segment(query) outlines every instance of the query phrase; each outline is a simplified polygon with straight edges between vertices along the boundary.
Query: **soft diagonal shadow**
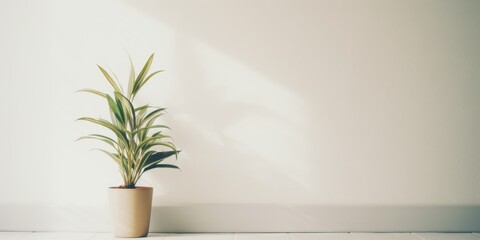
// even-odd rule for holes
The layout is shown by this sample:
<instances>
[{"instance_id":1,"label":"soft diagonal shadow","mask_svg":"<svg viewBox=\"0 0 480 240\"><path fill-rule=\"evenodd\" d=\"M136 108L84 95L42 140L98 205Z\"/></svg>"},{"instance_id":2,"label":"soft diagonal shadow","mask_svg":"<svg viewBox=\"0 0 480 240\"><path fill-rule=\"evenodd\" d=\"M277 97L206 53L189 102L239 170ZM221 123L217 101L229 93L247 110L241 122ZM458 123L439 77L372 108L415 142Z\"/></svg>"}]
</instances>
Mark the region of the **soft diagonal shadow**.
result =
<instances>
[{"instance_id":1,"label":"soft diagonal shadow","mask_svg":"<svg viewBox=\"0 0 480 240\"><path fill-rule=\"evenodd\" d=\"M232 137L228 130L243 120L250 117L264 119L292 127L295 123L267 107L240 101L228 100L228 86L212 86L201 65L194 42L179 34L175 54L177 65L189 71L180 71L176 85L181 91L181 96L177 96L179 104L171 107L167 120L174 129L176 143L183 149L184 163L179 162L183 170L183 174L188 174L189 178L179 178L175 180L175 188L163 183L170 180L163 175L149 174L149 182L162 191L154 200L154 205L169 202L180 202L209 203L213 200L224 203L252 201L252 195L256 200L265 201L272 197L285 201L285 196L289 189L300 189L304 188L300 182L285 173L286 169L276 165L272 160L260 154L245 142ZM251 126L250 132L261 131L258 126ZM278 184L272 185L270 180L275 178ZM193 201L185 196L195 196ZM172 200L176 196L184 199ZM282 149L271 149L275 151L282 151Z\"/></svg>"}]
</instances>

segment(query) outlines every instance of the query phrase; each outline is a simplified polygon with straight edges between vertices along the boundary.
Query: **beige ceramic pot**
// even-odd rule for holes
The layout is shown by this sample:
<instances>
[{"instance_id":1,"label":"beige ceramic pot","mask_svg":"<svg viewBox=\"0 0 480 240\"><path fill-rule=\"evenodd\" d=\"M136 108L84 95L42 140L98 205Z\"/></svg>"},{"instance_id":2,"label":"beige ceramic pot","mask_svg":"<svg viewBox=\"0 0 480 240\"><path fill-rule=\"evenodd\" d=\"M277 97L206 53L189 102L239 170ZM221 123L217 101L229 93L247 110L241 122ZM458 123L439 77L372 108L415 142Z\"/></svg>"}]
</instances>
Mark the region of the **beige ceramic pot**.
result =
<instances>
[{"instance_id":1,"label":"beige ceramic pot","mask_svg":"<svg viewBox=\"0 0 480 240\"><path fill-rule=\"evenodd\" d=\"M149 187L137 187L133 189L120 188L116 187L111 187L109 190L109 196L110 208L113 225L113 232L116 237L144 237L148 235L150 220L152 200L153 188Z\"/></svg>"}]
</instances>

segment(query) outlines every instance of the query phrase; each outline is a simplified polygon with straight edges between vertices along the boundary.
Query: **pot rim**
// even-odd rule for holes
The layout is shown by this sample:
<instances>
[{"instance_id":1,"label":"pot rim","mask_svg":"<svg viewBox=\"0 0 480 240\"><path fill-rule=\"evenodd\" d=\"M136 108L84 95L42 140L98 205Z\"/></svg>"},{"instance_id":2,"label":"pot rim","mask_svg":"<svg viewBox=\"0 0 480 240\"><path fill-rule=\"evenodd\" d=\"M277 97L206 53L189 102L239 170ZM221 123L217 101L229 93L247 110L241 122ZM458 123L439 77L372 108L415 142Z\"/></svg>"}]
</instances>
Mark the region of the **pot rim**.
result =
<instances>
[{"instance_id":1,"label":"pot rim","mask_svg":"<svg viewBox=\"0 0 480 240\"><path fill-rule=\"evenodd\" d=\"M115 187L109 187L110 190L153 190L153 187L143 186L137 186L134 188L124 188L117 186L113 186Z\"/></svg>"}]
</instances>

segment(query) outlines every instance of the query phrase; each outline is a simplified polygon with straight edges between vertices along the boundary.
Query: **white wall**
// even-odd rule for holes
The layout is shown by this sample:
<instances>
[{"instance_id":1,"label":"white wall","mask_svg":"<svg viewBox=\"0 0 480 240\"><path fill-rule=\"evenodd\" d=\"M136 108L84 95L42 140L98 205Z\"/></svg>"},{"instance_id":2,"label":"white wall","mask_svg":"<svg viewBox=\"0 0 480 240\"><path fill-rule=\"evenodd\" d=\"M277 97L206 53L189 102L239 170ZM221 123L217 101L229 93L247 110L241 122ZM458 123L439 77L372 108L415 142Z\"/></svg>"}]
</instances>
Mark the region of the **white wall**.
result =
<instances>
[{"instance_id":1,"label":"white wall","mask_svg":"<svg viewBox=\"0 0 480 240\"><path fill-rule=\"evenodd\" d=\"M267 1L223 1L217 0L183 1L4 1L0 1L0 90L2 137L0 141L0 178L3 184L0 196L0 230L108 230L106 207L106 187L122 183L113 162L99 152L88 150L99 145L92 142L73 142L77 137L98 130L93 126L73 120L82 116L107 116L106 106L93 96L73 92L85 87L109 90L95 64L108 66L125 82L128 75L128 52L139 69L150 53L156 52L154 67L167 70L151 82L137 100L168 107L170 112L163 120L172 127L175 142L183 151L178 163L183 172L163 170L145 174L142 184L155 186L154 203L155 211L175 218L172 222L153 218L152 230L205 231L276 231L286 229L278 219L256 228L224 221L214 222L212 215L232 214L245 222L252 222L252 216L239 213L264 211L266 219L274 215L269 209L291 219L301 216L292 230L389 230L414 216L410 215L400 220L391 214L391 228L373 224L340 223L329 228L314 220L320 216L326 219L338 213L330 208L328 216L307 209L335 205L348 220L349 207L393 207L389 211L406 208L425 218L424 225L405 225L395 230L408 230L416 226L420 229L479 230L480 180L480 29L480 2L463 0L439 1ZM448 222L428 221L432 207L449 210L442 215ZM369 214L363 211L354 211L358 219ZM195 228L190 227L201 221L208 223ZM422 215L421 211L422 207L430 209Z\"/></svg>"}]
</instances>

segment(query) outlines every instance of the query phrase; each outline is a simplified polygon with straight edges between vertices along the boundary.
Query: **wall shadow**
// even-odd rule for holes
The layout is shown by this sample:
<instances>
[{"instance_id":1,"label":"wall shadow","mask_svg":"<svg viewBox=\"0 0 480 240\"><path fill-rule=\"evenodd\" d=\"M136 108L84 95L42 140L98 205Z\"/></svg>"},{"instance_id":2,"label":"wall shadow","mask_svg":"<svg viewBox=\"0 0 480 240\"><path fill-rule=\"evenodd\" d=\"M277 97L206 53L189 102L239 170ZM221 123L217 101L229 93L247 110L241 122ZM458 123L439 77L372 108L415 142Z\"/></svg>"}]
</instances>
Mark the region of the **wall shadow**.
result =
<instances>
[{"instance_id":1,"label":"wall shadow","mask_svg":"<svg viewBox=\"0 0 480 240\"><path fill-rule=\"evenodd\" d=\"M424 190L423 200L433 196L442 196L445 191L438 177L448 173L456 174L454 183L446 183L449 190L474 199L472 178L464 178L466 170L459 166L452 151L478 153L474 148L442 148L427 141L436 139L436 129L456 129L456 119L444 121L450 111L434 108L439 103L474 103L461 97L462 88L471 93L479 83L467 82L445 97L432 72L447 63L433 64L424 69L418 68L431 60L442 46L430 44L453 32L453 27L444 32L439 23L424 22L422 12L429 8L428 4L420 4L418 8L410 9L408 4L387 2L363 3L304 1L300 4L294 1L162 1L141 0L124 2L175 29L179 39L176 50L178 66L188 66L189 72L178 77L186 104L172 107L172 124L179 136L190 136L179 140L179 145L187 146L185 153L188 157L191 180L176 179L184 189L175 193L197 197L191 201L209 203L207 195L221 203L252 201L269 202L274 198L287 203L302 199L320 199L318 193L335 182L337 196L359 196L358 201L368 201L368 192L383 198L382 190L392 189L396 196L409 196ZM297 127L281 114L260 105L226 101L225 89L211 87L196 52L195 41L212 47L265 76L270 81L297 96L306 104L308 123L303 125L305 142L309 143L311 162L308 173L317 181L310 186L271 163L257 151L230 137L225 131L247 116L254 116L276 120L291 128ZM369 210L388 215L392 212L391 218L410 219L404 225L414 227L412 219L432 220L428 216L450 210L449 206L422 206L405 209L408 216L401 218L393 210L378 208ZM475 223L467 205L455 207L452 220L434 223L450 229L445 223L464 223L470 230ZM478 138L478 127L467 123L460 130L467 132L460 140ZM152 182L160 188L170 188L161 184L167 179L161 176L151 176ZM439 159L444 160L456 168L431 168ZM251 173L248 179L233 179L231 173L239 172ZM394 186L381 185L384 189L375 189L376 182L392 180ZM239 187L237 196L223 196L222 192L232 193L231 186ZM462 159L465 168L474 164L472 156ZM435 20L443 8L438 8L429 15L429 20ZM168 199L159 195L154 202L158 205ZM181 115L189 115L193 120L173 119ZM379 170L374 172L365 170L365 164ZM469 184L465 191L458 190L465 181ZM161 213L173 215L178 207ZM367 213L365 209L349 209L354 212ZM156 206L159 211L166 211L169 207ZM323 161L317 156L329 156L328 161ZM436 126L432 127L432 116L436 116ZM403 12L408 12L413 17L403 17ZM410 209L418 209L420 216L416 215ZM421 32L434 26L432 31ZM452 158L444 157L448 151ZM394 229L394 225L388 225L387 229ZM456 9L467 8L460 4ZM273 178L279 184L271 184Z\"/></svg>"}]
</instances>

